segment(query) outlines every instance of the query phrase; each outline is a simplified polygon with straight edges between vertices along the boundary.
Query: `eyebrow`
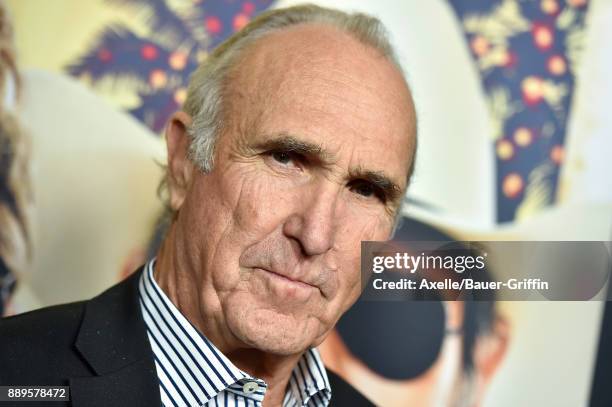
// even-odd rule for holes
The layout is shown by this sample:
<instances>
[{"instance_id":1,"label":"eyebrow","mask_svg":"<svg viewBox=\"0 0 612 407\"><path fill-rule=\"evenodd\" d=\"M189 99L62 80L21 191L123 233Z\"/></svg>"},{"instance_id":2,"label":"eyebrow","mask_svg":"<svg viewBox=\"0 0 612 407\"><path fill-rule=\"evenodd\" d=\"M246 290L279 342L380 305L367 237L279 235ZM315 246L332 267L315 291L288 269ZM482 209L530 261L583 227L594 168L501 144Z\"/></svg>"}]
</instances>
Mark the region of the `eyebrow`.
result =
<instances>
[{"instance_id":1,"label":"eyebrow","mask_svg":"<svg viewBox=\"0 0 612 407\"><path fill-rule=\"evenodd\" d=\"M307 141L302 140L290 134L283 132L264 141L256 147L266 150L274 150L294 152L319 161L325 165L329 165L336 161L335 155L324 149L321 145ZM361 167L357 167L349 170L349 178L352 180L360 179L369 182L381 191L389 201L395 202L402 195L400 186L381 171L366 170Z\"/></svg>"},{"instance_id":2,"label":"eyebrow","mask_svg":"<svg viewBox=\"0 0 612 407\"><path fill-rule=\"evenodd\" d=\"M280 133L272 138L264 141L257 146L258 148L266 150L272 150L287 151L303 155L311 158L315 158L323 163L329 164L334 161L334 155L324 149L321 145L306 141L301 140L287 133Z\"/></svg>"}]
</instances>

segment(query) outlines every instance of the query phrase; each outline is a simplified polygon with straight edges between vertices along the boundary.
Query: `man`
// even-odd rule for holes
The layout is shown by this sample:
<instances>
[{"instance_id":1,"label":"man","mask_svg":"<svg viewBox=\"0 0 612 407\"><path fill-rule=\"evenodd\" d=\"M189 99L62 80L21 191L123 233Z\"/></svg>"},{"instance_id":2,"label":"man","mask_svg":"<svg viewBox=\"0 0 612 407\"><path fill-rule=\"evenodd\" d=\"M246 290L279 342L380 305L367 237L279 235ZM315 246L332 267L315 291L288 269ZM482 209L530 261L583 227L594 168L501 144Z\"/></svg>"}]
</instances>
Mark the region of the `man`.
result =
<instances>
[{"instance_id":1,"label":"man","mask_svg":"<svg viewBox=\"0 0 612 407\"><path fill-rule=\"evenodd\" d=\"M411 95L378 20L360 14L350 15L313 6L302 6L263 14L218 48L193 75L185 106L171 118L166 131L168 154L166 182L172 221L157 257L124 282L88 302L59 306L6 320L0 326L0 384L70 384L73 406L120 405L267 405L358 405L368 402L322 366L315 347L323 341L338 319L360 295L360 241L386 239L391 235L413 165L416 142L416 119Z\"/></svg>"}]
</instances>

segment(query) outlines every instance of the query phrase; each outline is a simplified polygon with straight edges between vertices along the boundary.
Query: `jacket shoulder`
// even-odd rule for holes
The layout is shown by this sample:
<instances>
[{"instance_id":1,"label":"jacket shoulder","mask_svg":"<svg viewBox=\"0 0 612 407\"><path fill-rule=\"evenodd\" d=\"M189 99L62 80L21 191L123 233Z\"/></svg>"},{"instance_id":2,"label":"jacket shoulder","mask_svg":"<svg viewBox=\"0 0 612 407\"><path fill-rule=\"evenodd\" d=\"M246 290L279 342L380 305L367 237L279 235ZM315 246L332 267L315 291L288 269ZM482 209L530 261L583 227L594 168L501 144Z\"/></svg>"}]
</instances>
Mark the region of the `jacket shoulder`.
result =
<instances>
[{"instance_id":1,"label":"jacket shoulder","mask_svg":"<svg viewBox=\"0 0 612 407\"><path fill-rule=\"evenodd\" d=\"M0 341L4 342L5 335L10 335L14 333L26 334L35 332L39 333L43 329L49 329L51 333L54 327L72 325L80 323L86 301L76 302L46 307L20 314L0 319L0 332L4 335L0 336Z\"/></svg>"},{"instance_id":2,"label":"jacket shoulder","mask_svg":"<svg viewBox=\"0 0 612 407\"><path fill-rule=\"evenodd\" d=\"M74 350L74 342L83 317L86 302L76 302L41 309L6 318L0 320L0 364L2 368L0 374L0 383L13 384L23 384L37 380L48 380L53 382L32 383L42 385L55 383L54 374L69 370L76 373L85 372L83 364Z\"/></svg>"}]
</instances>

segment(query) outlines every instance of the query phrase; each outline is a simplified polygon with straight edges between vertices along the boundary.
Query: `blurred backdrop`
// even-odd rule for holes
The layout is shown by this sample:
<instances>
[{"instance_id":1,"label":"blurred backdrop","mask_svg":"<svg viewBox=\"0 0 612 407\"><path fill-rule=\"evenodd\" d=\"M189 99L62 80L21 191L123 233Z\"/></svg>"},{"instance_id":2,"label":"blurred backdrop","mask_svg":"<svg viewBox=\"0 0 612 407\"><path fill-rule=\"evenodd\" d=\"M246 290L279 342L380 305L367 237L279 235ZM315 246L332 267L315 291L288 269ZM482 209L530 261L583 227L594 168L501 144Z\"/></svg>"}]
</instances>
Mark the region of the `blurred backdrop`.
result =
<instances>
[{"instance_id":1,"label":"blurred backdrop","mask_svg":"<svg viewBox=\"0 0 612 407\"><path fill-rule=\"evenodd\" d=\"M5 0L2 16L3 48L2 183L13 187L0 189L0 210L20 202L18 222L1 219L3 259L22 248L17 260L5 260L0 270L3 313L17 313L52 304L91 297L133 271L150 256L164 231L156 225L162 211L156 192L165 155L162 134L167 117L181 106L190 74L215 46L264 10L298 4L292 0L53 0ZM414 94L419 120L419 147L415 177L406 198L405 221L396 238L410 240L612 240L612 120L612 0L448 0L412 1L320 0L315 4L375 14L387 25ZM499 302L485 306L439 303L365 305L359 302L321 348L326 363L380 405L460 405L509 406L581 406L589 404L605 302ZM367 342L364 325L380 332L380 347ZM389 323L381 325L372 315L385 315ZM365 338L360 344L349 338Z\"/></svg>"}]
</instances>

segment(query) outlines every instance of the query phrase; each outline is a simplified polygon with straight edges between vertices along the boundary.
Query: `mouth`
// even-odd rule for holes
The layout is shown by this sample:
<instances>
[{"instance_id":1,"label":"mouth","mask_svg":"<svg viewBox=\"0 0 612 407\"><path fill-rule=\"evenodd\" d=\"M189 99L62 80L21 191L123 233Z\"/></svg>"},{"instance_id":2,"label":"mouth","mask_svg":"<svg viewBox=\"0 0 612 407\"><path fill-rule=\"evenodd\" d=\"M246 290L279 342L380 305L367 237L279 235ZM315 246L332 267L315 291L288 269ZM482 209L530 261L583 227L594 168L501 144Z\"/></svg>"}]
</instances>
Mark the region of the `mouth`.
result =
<instances>
[{"instance_id":1,"label":"mouth","mask_svg":"<svg viewBox=\"0 0 612 407\"><path fill-rule=\"evenodd\" d=\"M292 289L300 290L307 290L309 291L313 289L319 290L319 287L297 279L294 279L285 275L266 269L256 267L255 270L258 271L263 272L271 279L277 283Z\"/></svg>"}]
</instances>

